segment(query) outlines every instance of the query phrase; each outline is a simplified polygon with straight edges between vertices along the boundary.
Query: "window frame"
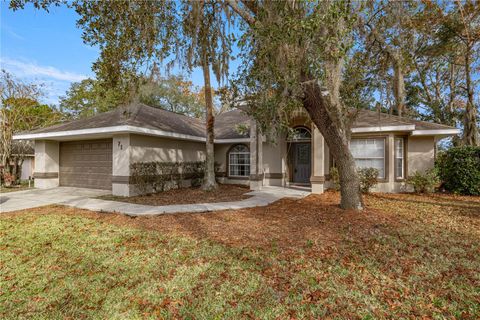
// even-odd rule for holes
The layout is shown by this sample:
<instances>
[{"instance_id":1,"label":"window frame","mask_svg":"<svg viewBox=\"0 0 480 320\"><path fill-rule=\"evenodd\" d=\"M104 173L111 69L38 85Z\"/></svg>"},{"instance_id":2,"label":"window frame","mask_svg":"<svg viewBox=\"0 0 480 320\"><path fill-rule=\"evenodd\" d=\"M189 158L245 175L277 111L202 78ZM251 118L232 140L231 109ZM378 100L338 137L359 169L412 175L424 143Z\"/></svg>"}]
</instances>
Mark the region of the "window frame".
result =
<instances>
[{"instance_id":1,"label":"window frame","mask_svg":"<svg viewBox=\"0 0 480 320\"><path fill-rule=\"evenodd\" d=\"M227 159L227 177L232 179L247 180L250 178L250 170L251 166L250 159L250 150L248 145L244 144L233 144L228 150L226 155ZM248 165L244 164L231 164L230 158L231 159L232 150L237 146L241 146L245 147L248 151L249 152L236 152L232 154L248 154L248 158L249 162ZM248 166L248 171L247 175L232 175L230 170L232 166Z\"/></svg>"},{"instance_id":2,"label":"window frame","mask_svg":"<svg viewBox=\"0 0 480 320\"><path fill-rule=\"evenodd\" d=\"M408 176L408 149L407 151L408 145L408 137L406 136L394 136L394 141L393 146L394 152L393 156L394 162L393 167L394 165L394 180L398 182L401 182L405 181ZM398 177L398 172L396 164L397 156L396 143L397 139L403 141L402 160L403 158L403 175L402 177Z\"/></svg>"},{"instance_id":3,"label":"window frame","mask_svg":"<svg viewBox=\"0 0 480 320\"><path fill-rule=\"evenodd\" d=\"M312 132L308 127L301 125L300 126L296 126L291 129L294 130L303 130L308 133L309 137L305 138L295 139L295 137L287 137L287 142L291 143L295 143L308 142L312 141Z\"/></svg>"},{"instance_id":4,"label":"window frame","mask_svg":"<svg viewBox=\"0 0 480 320\"><path fill-rule=\"evenodd\" d=\"M384 149L383 161L384 169L384 177L381 177L377 178L378 182L388 182L389 180L389 149L388 136L355 136L351 138L351 140L349 146L350 149L351 141L354 140L381 140L383 141ZM376 158L355 158L352 153L352 155L354 159L354 161L358 159L382 159L378 157Z\"/></svg>"}]
</instances>

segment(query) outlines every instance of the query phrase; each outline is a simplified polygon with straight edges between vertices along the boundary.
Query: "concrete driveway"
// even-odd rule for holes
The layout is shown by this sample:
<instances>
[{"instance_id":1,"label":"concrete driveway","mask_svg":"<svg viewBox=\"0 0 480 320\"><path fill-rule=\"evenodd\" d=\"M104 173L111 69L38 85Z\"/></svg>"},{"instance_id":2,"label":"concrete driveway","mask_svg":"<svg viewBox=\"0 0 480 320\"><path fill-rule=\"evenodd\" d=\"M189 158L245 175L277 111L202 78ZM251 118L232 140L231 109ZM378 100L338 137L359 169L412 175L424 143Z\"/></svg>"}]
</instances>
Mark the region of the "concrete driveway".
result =
<instances>
[{"instance_id":1,"label":"concrete driveway","mask_svg":"<svg viewBox=\"0 0 480 320\"><path fill-rule=\"evenodd\" d=\"M112 193L107 190L103 190L68 187L56 187L58 188L44 189L36 189L0 194L0 213L13 211L32 208L54 204L66 204L72 201L76 201L104 195Z\"/></svg>"}]
</instances>

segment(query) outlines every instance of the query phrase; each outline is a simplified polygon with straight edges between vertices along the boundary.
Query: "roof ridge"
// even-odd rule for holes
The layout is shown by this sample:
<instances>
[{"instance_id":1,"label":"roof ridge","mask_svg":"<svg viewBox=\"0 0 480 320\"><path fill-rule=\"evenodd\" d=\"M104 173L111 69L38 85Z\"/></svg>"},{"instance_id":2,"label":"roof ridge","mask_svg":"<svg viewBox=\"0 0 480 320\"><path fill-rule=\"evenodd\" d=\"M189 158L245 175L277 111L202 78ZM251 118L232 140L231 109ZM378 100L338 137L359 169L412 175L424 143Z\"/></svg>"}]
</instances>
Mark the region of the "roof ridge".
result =
<instances>
[{"instance_id":1,"label":"roof ridge","mask_svg":"<svg viewBox=\"0 0 480 320\"><path fill-rule=\"evenodd\" d=\"M185 117L191 119L197 120L199 119L180 113L179 113L172 111L161 108L155 107L142 103L138 103L139 106L141 106L149 108L156 110L159 110L170 113L174 115Z\"/></svg>"}]
</instances>

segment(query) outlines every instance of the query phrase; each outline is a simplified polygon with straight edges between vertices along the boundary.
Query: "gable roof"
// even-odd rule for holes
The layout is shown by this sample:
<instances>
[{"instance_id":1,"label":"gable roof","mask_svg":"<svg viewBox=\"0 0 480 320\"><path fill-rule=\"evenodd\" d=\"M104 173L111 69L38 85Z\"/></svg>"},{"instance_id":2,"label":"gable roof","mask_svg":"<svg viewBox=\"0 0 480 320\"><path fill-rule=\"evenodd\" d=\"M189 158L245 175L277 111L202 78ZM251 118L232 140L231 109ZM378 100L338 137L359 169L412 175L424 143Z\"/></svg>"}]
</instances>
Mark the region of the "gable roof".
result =
<instances>
[{"instance_id":1,"label":"gable roof","mask_svg":"<svg viewBox=\"0 0 480 320\"><path fill-rule=\"evenodd\" d=\"M157 108L155 108L139 103L119 107L109 112L99 114L88 118L76 120L37 130L28 133L15 135L15 139L63 138L71 136L92 135L120 133L135 133L199 141L205 141L205 121ZM359 110L352 129L352 133L399 131L408 132L412 135L451 135L459 133L458 129L449 126L411 119L368 110ZM216 115L215 126L215 142L224 142L248 140L249 136L248 132L241 134L238 129L238 125L247 125L250 117L244 112L238 109Z\"/></svg>"}]
</instances>

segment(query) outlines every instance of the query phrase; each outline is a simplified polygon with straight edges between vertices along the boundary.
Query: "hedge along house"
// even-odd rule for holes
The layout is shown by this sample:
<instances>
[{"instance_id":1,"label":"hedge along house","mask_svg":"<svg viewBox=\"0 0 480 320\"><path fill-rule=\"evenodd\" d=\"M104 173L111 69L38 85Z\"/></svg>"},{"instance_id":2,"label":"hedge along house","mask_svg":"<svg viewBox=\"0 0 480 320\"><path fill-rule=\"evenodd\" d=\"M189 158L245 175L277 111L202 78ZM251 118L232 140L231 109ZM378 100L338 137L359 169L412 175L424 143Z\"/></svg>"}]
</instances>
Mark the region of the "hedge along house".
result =
<instances>
[{"instance_id":1,"label":"hedge along house","mask_svg":"<svg viewBox=\"0 0 480 320\"><path fill-rule=\"evenodd\" d=\"M35 188L49 188L59 186L85 187L112 190L113 195L130 196L138 192L132 182L131 164L150 161L171 162L201 161L205 159L205 131L203 121L141 104L133 104L113 111L15 136L14 139L30 139L35 141ZM282 186L299 185L311 187L313 193L321 193L330 186L329 171L334 163L323 137L304 112L299 111L291 120L294 135L279 134L271 141L260 134L256 122L239 109L217 115L215 125L215 160L219 165L217 176L220 183L248 184L251 189L259 189L263 186ZM370 111L360 111L352 129L351 150L359 167L374 167L380 171L379 183L375 191L396 192L403 190L408 172L423 171L433 167L437 140L457 134L459 129L432 123L412 120Z\"/></svg>"}]
</instances>

